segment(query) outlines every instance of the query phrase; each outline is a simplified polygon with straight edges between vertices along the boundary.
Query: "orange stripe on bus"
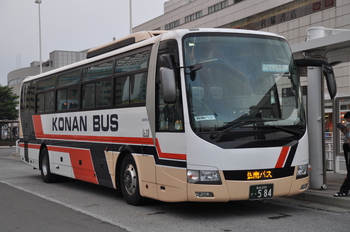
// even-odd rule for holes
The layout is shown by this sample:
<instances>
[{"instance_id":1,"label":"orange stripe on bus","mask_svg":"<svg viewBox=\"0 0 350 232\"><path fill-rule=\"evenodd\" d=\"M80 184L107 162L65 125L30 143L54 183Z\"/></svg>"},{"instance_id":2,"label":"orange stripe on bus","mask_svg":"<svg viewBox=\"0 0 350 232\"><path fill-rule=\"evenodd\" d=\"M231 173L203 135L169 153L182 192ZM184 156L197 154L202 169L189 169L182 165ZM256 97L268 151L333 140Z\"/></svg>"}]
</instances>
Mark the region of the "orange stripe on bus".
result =
<instances>
[{"instance_id":1,"label":"orange stripe on bus","mask_svg":"<svg viewBox=\"0 0 350 232\"><path fill-rule=\"evenodd\" d=\"M53 151L67 153L69 154L75 178L79 180L85 181L93 183L98 184L98 181L96 177L90 150L85 149L71 148L48 146L48 151Z\"/></svg>"},{"instance_id":2,"label":"orange stripe on bus","mask_svg":"<svg viewBox=\"0 0 350 232\"><path fill-rule=\"evenodd\" d=\"M282 147L282 149L277 162L275 168L282 168L285 161L290 148L291 147Z\"/></svg>"}]
</instances>

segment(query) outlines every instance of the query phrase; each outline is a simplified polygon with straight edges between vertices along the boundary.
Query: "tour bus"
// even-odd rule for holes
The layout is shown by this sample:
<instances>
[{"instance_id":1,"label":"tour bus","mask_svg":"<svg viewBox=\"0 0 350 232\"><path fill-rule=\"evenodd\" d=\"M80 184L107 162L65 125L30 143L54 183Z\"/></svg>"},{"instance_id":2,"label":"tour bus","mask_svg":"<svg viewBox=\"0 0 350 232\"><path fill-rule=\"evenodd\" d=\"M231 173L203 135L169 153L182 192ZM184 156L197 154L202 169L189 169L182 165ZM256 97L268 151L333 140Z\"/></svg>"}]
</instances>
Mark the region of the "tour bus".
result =
<instances>
[{"instance_id":1,"label":"tour bus","mask_svg":"<svg viewBox=\"0 0 350 232\"><path fill-rule=\"evenodd\" d=\"M224 202L236 200L253 200L298 194L308 189L308 136L298 66L322 66L331 96L335 95L334 71L326 61L311 59L294 60L289 45L283 37L272 33L234 29L182 29L171 31L157 31L139 32L88 51L86 60L24 79L20 95L20 155L22 160L40 171L44 182L55 182L59 175L116 189L122 194L128 204L139 205L146 197L166 202Z\"/></svg>"}]
</instances>

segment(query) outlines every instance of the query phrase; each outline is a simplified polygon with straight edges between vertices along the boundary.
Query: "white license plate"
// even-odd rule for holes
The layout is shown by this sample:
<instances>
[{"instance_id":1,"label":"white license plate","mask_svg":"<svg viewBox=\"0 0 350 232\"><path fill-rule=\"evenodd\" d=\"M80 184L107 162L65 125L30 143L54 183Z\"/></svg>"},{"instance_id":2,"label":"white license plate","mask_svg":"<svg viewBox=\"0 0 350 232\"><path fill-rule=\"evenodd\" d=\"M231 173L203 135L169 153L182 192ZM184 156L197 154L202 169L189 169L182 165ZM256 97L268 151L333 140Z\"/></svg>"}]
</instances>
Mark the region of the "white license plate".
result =
<instances>
[{"instance_id":1,"label":"white license plate","mask_svg":"<svg viewBox=\"0 0 350 232\"><path fill-rule=\"evenodd\" d=\"M250 192L249 199L253 200L256 199L263 199L272 198L273 196L273 184L266 184L264 185L256 185L250 186Z\"/></svg>"}]
</instances>

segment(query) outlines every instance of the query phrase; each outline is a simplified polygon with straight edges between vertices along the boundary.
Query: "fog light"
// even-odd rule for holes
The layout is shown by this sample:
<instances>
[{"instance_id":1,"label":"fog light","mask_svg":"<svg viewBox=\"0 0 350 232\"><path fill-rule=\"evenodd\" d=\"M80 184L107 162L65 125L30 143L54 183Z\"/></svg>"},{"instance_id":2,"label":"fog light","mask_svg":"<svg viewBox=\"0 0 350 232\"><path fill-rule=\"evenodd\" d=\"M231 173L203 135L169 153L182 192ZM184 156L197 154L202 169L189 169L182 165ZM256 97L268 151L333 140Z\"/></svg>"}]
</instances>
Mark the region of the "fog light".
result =
<instances>
[{"instance_id":1,"label":"fog light","mask_svg":"<svg viewBox=\"0 0 350 232\"><path fill-rule=\"evenodd\" d=\"M213 193L211 192L195 192L197 198L198 197L214 197Z\"/></svg>"},{"instance_id":2,"label":"fog light","mask_svg":"<svg viewBox=\"0 0 350 232\"><path fill-rule=\"evenodd\" d=\"M307 183L302 185L301 184L300 190L302 190L307 189L308 185Z\"/></svg>"},{"instance_id":3,"label":"fog light","mask_svg":"<svg viewBox=\"0 0 350 232\"><path fill-rule=\"evenodd\" d=\"M298 179L303 178L308 176L308 171L309 167L308 164L304 164L306 165L300 165L296 168L298 168L297 170L297 174L296 178Z\"/></svg>"}]
</instances>

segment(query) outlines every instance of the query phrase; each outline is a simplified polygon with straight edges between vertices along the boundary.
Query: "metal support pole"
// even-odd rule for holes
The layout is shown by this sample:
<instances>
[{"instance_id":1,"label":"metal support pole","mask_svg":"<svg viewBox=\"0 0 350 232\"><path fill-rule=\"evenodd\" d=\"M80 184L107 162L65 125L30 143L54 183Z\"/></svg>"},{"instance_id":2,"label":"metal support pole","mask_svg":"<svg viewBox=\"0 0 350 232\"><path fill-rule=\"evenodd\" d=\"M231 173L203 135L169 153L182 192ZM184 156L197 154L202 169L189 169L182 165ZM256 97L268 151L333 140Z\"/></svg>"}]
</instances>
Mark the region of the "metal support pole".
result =
<instances>
[{"instance_id":1,"label":"metal support pole","mask_svg":"<svg viewBox=\"0 0 350 232\"><path fill-rule=\"evenodd\" d=\"M40 60L40 75L42 72L42 48L41 33L41 18L40 5L42 1L41 0L37 0L34 2L38 4L39 23L39 44Z\"/></svg>"},{"instance_id":2,"label":"metal support pole","mask_svg":"<svg viewBox=\"0 0 350 232\"><path fill-rule=\"evenodd\" d=\"M324 95L323 91L324 87L324 82L322 72L320 67L308 67L308 74L307 72L308 80L308 122L309 144L309 162L311 166L310 177L310 189L322 189L326 188L326 177L325 168L324 135Z\"/></svg>"},{"instance_id":3,"label":"metal support pole","mask_svg":"<svg viewBox=\"0 0 350 232\"><path fill-rule=\"evenodd\" d=\"M130 24L130 34L132 34L132 0L129 0L129 10Z\"/></svg>"}]
</instances>

